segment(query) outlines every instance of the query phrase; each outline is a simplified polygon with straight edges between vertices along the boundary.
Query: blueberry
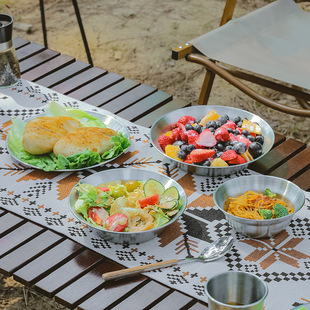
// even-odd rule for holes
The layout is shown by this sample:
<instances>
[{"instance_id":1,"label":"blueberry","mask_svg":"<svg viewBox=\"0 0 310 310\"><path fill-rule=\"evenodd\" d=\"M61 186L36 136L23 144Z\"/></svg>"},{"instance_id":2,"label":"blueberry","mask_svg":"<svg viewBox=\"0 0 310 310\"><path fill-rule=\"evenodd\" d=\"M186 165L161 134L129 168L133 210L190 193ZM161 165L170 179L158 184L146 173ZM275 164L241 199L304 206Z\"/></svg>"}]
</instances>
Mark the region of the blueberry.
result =
<instances>
[{"instance_id":1,"label":"blueberry","mask_svg":"<svg viewBox=\"0 0 310 310\"><path fill-rule=\"evenodd\" d=\"M180 146L180 150L186 152L184 153L189 153L188 145L186 144L184 144Z\"/></svg>"},{"instance_id":2,"label":"blueberry","mask_svg":"<svg viewBox=\"0 0 310 310\"><path fill-rule=\"evenodd\" d=\"M240 116L236 116L233 121L234 121L235 124L240 123L238 122L242 121L241 117Z\"/></svg>"},{"instance_id":3,"label":"blueberry","mask_svg":"<svg viewBox=\"0 0 310 310\"><path fill-rule=\"evenodd\" d=\"M202 131L202 129L201 125L197 124L195 124L192 129L199 133L203 132Z\"/></svg>"},{"instance_id":4,"label":"blueberry","mask_svg":"<svg viewBox=\"0 0 310 310\"><path fill-rule=\"evenodd\" d=\"M243 154L247 149L247 145L243 142L238 142L234 144L232 149L238 154Z\"/></svg>"},{"instance_id":5,"label":"blueberry","mask_svg":"<svg viewBox=\"0 0 310 310\"><path fill-rule=\"evenodd\" d=\"M208 160L206 160L203 165L204 166L210 166L211 164L212 163Z\"/></svg>"},{"instance_id":6,"label":"blueberry","mask_svg":"<svg viewBox=\"0 0 310 310\"><path fill-rule=\"evenodd\" d=\"M195 119L195 123L199 124L200 123L202 119Z\"/></svg>"},{"instance_id":7,"label":"blueberry","mask_svg":"<svg viewBox=\"0 0 310 310\"><path fill-rule=\"evenodd\" d=\"M232 145L228 145L227 147L226 145L225 151L233 149L233 146Z\"/></svg>"},{"instance_id":8,"label":"blueberry","mask_svg":"<svg viewBox=\"0 0 310 310\"><path fill-rule=\"evenodd\" d=\"M194 163L197 165L203 166L206 160L199 162Z\"/></svg>"},{"instance_id":9,"label":"blueberry","mask_svg":"<svg viewBox=\"0 0 310 310\"><path fill-rule=\"evenodd\" d=\"M258 135L257 137L256 135L255 141L261 144L262 146L264 143L264 137L262 135Z\"/></svg>"},{"instance_id":10,"label":"blueberry","mask_svg":"<svg viewBox=\"0 0 310 310\"><path fill-rule=\"evenodd\" d=\"M218 143L215 147L218 151L223 151L224 149L224 145L222 143Z\"/></svg>"},{"instance_id":11,"label":"blueberry","mask_svg":"<svg viewBox=\"0 0 310 310\"><path fill-rule=\"evenodd\" d=\"M209 127L208 129L213 133L214 133L216 129L213 127Z\"/></svg>"},{"instance_id":12,"label":"blueberry","mask_svg":"<svg viewBox=\"0 0 310 310\"><path fill-rule=\"evenodd\" d=\"M206 124L206 126L207 128L212 127L216 127L216 123L213 119L212 121L208 121Z\"/></svg>"},{"instance_id":13,"label":"blueberry","mask_svg":"<svg viewBox=\"0 0 310 310\"><path fill-rule=\"evenodd\" d=\"M229 119L228 115L224 115L220 116L217 120L218 123L219 121L222 125L226 123Z\"/></svg>"},{"instance_id":14,"label":"blueberry","mask_svg":"<svg viewBox=\"0 0 310 310\"><path fill-rule=\"evenodd\" d=\"M215 154L217 158L218 158L224 153L220 151L218 152L215 153Z\"/></svg>"},{"instance_id":15,"label":"blueberry","mask_svg":"<svg viewBox=\"0 0 310 310\"><path fill-rule=\"evenodd\" d=\"M190 124L186 124L185 127L186 130L192 130L193 128L194 127Z\"/></svg>"},{"instance_id":16,"label":"blueberry","mask_svg":"<svg viewBox=\"0 0 310 310\"><path fill-rule=\"evenodd\" d=\"M220 121L216 121L216 128L221 127L223 125Z\"/></svg>"},{"instance_id":17,"label":"blueberry","mask_svg":"<svg viewBox=\"0 0 310 310\"><path fill-rule=\"evenodd\" d=\"M195 145L191 144L187 146L187 147L189 151L190 153L191 151L196 149Z\"/></svg>"},{"instance_id":18,"label":"blueberry","mask_svg":"<svg viewBox=\"0 0 310 310\"><path fill-rule=\"evenodd\" d=\"M229 127L227 128L226 128L229 133L232 133L233 131L233 129Z\"/></svg>"},{"instance_id":19,"label":"blueberry","mask_svg":"<svg viewBox=\"0 0 310 310\"><path fill-rule=\"evenodd\" d=\"M255 139L252 135L248 135L247 138L250 142L254 142L255 140Z\"/></svg>"},{"instance_id":20,"label":"blueberry","mask_svg":"<svg viewBox=\"0 0 310 310\"><path fill-rule=\"evenodd\" d=\"M246 137L250 134L248 130L242 130L242 135L244 135Z\"/></svg>"},{"instance_id":21,"label":"blueberry","mask_svg":"<svg viewBox=\"0 0 310 310\"><path fill-rule=\"evenodd\" d=\"M233 134L235 135L239 135L239 131L237 130L233 130Z\"/></svg>"},{"instance_id":22,"label":"blueberry","mask_svg":"<svg viewBox=\"0 0 310 310\"><path fill-rule=\"evenodd\" d=\"M262 145L258 142L255 141L250 144L248 148L249 152L253 157L254 158L256 158L260 156L261 154L262 156L263 150Z\"/></svg>"},{"instance_id":23,"label":"blueberry","mask_svg":"<svg viewBox=\"0 0 310 310\"><path fill-rule=\"evenodd\" d=\"M241 128L242 126L242 121L238 122L237 125L236 123L237 127Z\"/></svg>"},{"instance_id":24,"label":"blueberry","mask_svg":"<svg viewBox=\"0 0 310 310\"><path fill-rule=\"evenodd\" d=\"M180 151L177 152L177 157L181 159L185 159L187 155L185 151L180 150Z\"/></svg>"},{"instance_id":25,"label":"blueberry","mask_svg":"<svg viewBox=\"0 0 310 310\"><path fill-rule=\"evenodd\" d=\"M174 145L179 145L180 146L184 144L186 142L182 141L177 141L172 144Z\"/></svg>"}]
</instances>

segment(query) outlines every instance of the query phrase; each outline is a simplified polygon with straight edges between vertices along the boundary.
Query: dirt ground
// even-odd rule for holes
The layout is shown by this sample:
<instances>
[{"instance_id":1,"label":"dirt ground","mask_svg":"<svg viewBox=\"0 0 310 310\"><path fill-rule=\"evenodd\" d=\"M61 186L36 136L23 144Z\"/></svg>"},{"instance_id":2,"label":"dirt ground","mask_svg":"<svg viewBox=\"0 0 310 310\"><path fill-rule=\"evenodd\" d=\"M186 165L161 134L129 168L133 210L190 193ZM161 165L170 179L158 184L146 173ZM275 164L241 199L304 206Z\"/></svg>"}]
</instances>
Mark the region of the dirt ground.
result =
<instances>
[{"instance_id":1,"label":"dirt ground","mask_svg":"<svg viewBox=\"0 0 310 310\"><path fill-rule=\"evenodd\" d=\"M175 99L196 103L205 72L200 66L188 63L184 60L177 61L171 60L171 49L217 27L225 2L224 0L172 0L168 1L156 0L108 0L104 1L96 0L79 0L78 2L93 60L94 65L146 84L151 85L173 95ZM216 78L210 100L211 104L232 106L245 109L261 116L273 127L276 132L292 137L310 144L310 120L304 118L289 116L258 104L244 95L224 81ZM87 61L86 55L71 0L44 0L49 48L74 57L79 60ZM51 300L23 287L10 278L0 276L0 309L66 309ZM27 0L0 0L0 10L13 16L17 27L19 23L29 25L29 31L21 30L14 28L13 37L22 37L38 43L43 44L43 38L41 25L39 1ZM235 17L243 15L272 1L270 0L240 0L235 13ZM297 105L292 98L269 91L262 90L262 94L293 106ZM310 3L306 1L299 4L310 11Z\"/></svg>"}]
</instances>

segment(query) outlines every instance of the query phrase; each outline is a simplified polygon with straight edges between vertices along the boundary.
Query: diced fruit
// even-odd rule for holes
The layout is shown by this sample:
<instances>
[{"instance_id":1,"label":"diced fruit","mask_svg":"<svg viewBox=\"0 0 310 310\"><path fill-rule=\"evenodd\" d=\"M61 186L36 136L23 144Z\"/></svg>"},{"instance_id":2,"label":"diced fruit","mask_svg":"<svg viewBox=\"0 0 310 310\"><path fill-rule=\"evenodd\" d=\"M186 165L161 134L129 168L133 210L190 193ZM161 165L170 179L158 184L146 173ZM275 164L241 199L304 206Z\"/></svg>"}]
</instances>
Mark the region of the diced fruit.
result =
<instances>
[{"instance_id":1,"label":"diced fruit","mask_svg":"<svg viewBox=\"0 0 310 310\"><path fill-rule=\"evenodd\" d=\"M179 124L179 123L184 125L184 126L189 123L191 124L195 122L195 118L191 116L182 116L178 121L177 123Z\"/></svg>"},{"instance_id":2,"label":"diced fruit","mask_svg":"<svg viewBox=\"0 0 310 310\"><path fill-rule=\"evenodd\" d=\"M187 142L188 140L187 132L185 126L183 124L179 123L178 122L178 127L180 136L182 141Z\"/></svg>"},{"instance_id":3,"label":"diced fruit","mask_svg":"<svg viewBox=\"0 0 310 310\"><path fill-rule=\"evenodd\" d=\"M221 128L227 128L225 129L230 128L233 130L236 129L237 126L236 125L233 121L228 120L226 123L221 126Z\"/></svg>"},{"instance_id":4,"label":"diced fruit","mask_svg":"<svg viewBox=\"0 0 310 310\"><path fill-rule=\"evenodd\" d=\"M184 163L193 164L193 162L189 153L186 157L186 160L185 158Z\"/></svg>"},{"instance_id":5,"label":"diced fruit","mask_svg":"<svg viewBox=\"0 0 310 310\"><path fill-rule=\"evenodd\" d=\"M108 217L105 222L106 228L110 231L115 231L120 232L124 231L128 224L129 219L128 218L125 214L120 213L116 213Z\"/></svg>"},{"instance_id":6,"label":"diced fruit","mask_svg":"<svg viewBox=\"0 0 310 310\"><path fill-rule=\"evenodd\" d=\"M172 141L170 137L166 135L160 135L158 139L158 143L159 143L163 151L165 151L166 146L172 144Z\"/></svg>"},{"instance_id":7,"label":"diced fruit","mask_svg":"<svg viewBox=\"0 0 310 310\"><path fill-rule=\"evenodd\" d=\"M221 159L225 161L229 161L237 157L238 154L233 150L230 150L223 152L221 156L220 157Z\"/></svg>"},{"instance_id":8,"label":"diced fruit","mask_svg":"<svg viewBox=\"0 0 310 310\"><path fill-rule=\"evenodd\" d=\"M226 142L230 140L230 136L227 130L227 129L221 127L219 128L215 131L214 135L217 141L218 140L224 142Z\"/></svg>"},{"instance_id":9,"label":"diced fruit","mask_svg":"<svg viewBox=\"0 0 310 310\"><path fill-rule=\"evenodd\" d=\"M177 145L167 145L165 149L165 154L170 157L176 160L182 161L184 161L180 159L177 155L177 154L180 150L180 147Z\"/></svg>"},{"instance_id":10,"label":"diced fruit","mask_svg":"<svg viewBox=\"0 0 310 310\"><path fill-rule=\"evenodd\" d=\"M242 123L242 124L241 128L249 131L250 133L261 134L261 128L257 123L249 121L250 120L244 119Z\"/></svg>"},{"instance_id":11,"label":"diced fruit","mask_svg":"<svg viewBox=\"0 0 310 310\"><path fill-rule=\"evenodd\" d=\"M240 155L243 157L247 160L247 162L254 160L253 159L252 155L250 154L248 150L242 154Z\"/></svg>"},{"instance_id":12,"label":"diced fruit","mask_svg":"<svg viewBox=\"0 0 310 310\"><path fill-rule=\"evenodd\" d=\"M138 200L139 204L140 204L141 208L143 208L149 205L155 205L159 203L159 195L157 192L156 194L149 196L140 200Z\"/></svg>"},{"instance_id":13,"label":"diced fruit","mask_svg":"<svg viewBox=\"0 0 310 310\"><path fill-rule=\"evenodd\" d=\"M215 150L211 149L194 149L190 154L191 158L194 163L201 162L209 158L215 154Z\"/></svg>"},{"instance_id":14,"label":"diced fruit","mask_svg":"<svg viewBox=\"0 0 310 310\"><path fill-rule=\"evenodd\" d=\"M100 189L102 191L107 192L105 191L110 191L110 188L108 187L98 187L98 189Z\"/></svg>"},{"instance_id":15,"label":"diced fruit","mask_svg":"<svg viewBox=\"0 0 310 310\"><path fill-rule=\"evenodd\" d=\"M217 143L217 141L215 137L211 131L207 128L208 129L204 129L199 136L196 141L196 143L202 146L208 147L212 147L216 145Z\"/></svg>"},{"instance_id":16,"label":"diced fruit","mask_svg":"<svg viewBox=\"0 0 310 310\"><path fill-rule=\"evenodd\" d=\"M252 158L256 158L263 154L263 149L262 145L258 142L254 142L250 144L248 149L249 153L254 157Z\"/></svg>"},{"instance_id":17,"label":"diced fruit","mask_svg":"<svg viewBox=\"0 0 310 310\"><path fill-rule=\"evenodd\" d=\"M225 161L220 158L215 158L211 163L210 167L225 167L229 165L225 162Z\"/></svg>"},{"instance_id":18,"label":"diced fruit","mask_svg":"<svg viewBox=\"0 0 310 310\"><path fill-rule=\"evenodd\" d=\"M178 128L174 128L171 133L171 137L172 143L173 143L181 139L180 133Z\"/></svg>"},{"instance_id":19,"label":"diced fruit","mask_svg":"<svg viewBox=\"0 0 310 310\"><path fill-rule=\"evenodd\" d=\"M155 194L159 194L159 196L161 196L165 190L165 189L161 182L158 181L154 179L149 179L144 185L144 190L145 196L150 196Z\"/></svg>"},{"instance_id":20,"label":"diced fruit","mask_svg":"<svg viewBox=\"0 0 310 310\"><path fill-rule=\"evenodd\" d=\"M169 137L171 137L172 133L172 131L169 131L165 132L165 136L166 135Z\"/></svg>"},{"instance_id":21,"label":"diced fruit","mask_svg":"<svg viewBox=\"0 0 310 310\"><path fill-rule=\"evenodd\" d=\"M237 157L229 161L229 164L243 164L247 162L247 160L243 157L241 155L237 155Z\"/></svg>"},{"instance_id":22,"label":"diced fruit","mask_svg":"<svg viewBox=\"0 0 310 310\"><path fill-rule=\"evenodd\" d=\"M230 139L230 141L237 141L236 137L233 133L229 133Z\"/></svg>"},{"instance_id":23,"label":"diced fruit","mask_svg":"<svg viewBox=\"0 0 310 310\"><path fill-rule=\"evenodd\" d=\"M245 143L247 147L251 144L251 141L242 135L237 135L236 138L237 141Z\"/></svg>"},{"instance_id":24,"label":"diced fruit","mask_svg":"<svg viewBox=\"0 0 310 310\"><path fill-rule=\"evenodd\" d=\"M205 126L207 122L212 120L216 121L219 117L220 115L214 110L212 110L206 114L200 122L201 127L202 126Z\"/></svg>"}]
</instances>

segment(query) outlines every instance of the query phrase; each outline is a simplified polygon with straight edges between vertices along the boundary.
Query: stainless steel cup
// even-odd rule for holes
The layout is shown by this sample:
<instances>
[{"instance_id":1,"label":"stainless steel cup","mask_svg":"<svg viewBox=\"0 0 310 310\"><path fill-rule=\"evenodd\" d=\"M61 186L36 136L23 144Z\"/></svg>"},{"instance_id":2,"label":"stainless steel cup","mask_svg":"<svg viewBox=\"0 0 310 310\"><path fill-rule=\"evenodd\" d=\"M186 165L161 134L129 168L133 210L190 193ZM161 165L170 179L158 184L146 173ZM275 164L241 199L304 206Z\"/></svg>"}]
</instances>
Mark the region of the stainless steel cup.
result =
<instances>
[{"instance_id":1,"label":"stainless steel cup","mask_svg":"<svg viewBox=\"0 0 310 310\"><path fill-rule=\"evenodd\" d=\"M253 310L262 310L264 301L268 294L268 288L265 282L258 277L252 274L244 272L226 272L216 275L208 280L205 287L205 291L208 298L209 310L230 310L234 309Z\"/></svg>"},{"instance_id":2,"label":"stainless steel cup","mask_svg":"<svg viewBox=\"0 0 310 310\"><path fill-rule=\"evenodd\" d=\"M17 84L21 76L19 64L14 47L12 43L12 39L13 19L10 15L4 14L0 14L0 87L8 87Z\"/></svg>"}]
</instances>

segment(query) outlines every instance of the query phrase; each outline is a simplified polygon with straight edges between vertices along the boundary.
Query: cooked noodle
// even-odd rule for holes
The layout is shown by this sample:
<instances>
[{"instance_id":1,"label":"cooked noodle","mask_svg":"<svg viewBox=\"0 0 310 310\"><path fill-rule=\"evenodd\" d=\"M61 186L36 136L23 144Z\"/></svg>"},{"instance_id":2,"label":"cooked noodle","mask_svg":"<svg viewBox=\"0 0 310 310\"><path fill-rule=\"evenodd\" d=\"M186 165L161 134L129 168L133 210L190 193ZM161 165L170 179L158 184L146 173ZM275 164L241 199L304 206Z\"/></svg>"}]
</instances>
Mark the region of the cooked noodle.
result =
<instances>
[{"instance_id":1,"label":"cooked noodle","mask_svg":"<svg viewBox=\"0 0 310 310\"><path fill-rule=\"evenodd\" d=\"M247 191L247 192L237 197L230 197L229 199L228 206L226 211L231 214L239 217L251 219L255 219L260 220L265 218L259 214L259 209L270 209L274 214L273 208L276 204L280 204L288 209L289 214L293 212L294 208L290 206L281 199L276 197L272 198L266 195L252 191ZM275 215L272 217L275 218Z\"/></svg>"}]
</instances>

